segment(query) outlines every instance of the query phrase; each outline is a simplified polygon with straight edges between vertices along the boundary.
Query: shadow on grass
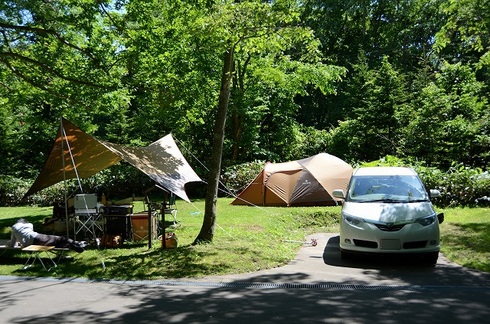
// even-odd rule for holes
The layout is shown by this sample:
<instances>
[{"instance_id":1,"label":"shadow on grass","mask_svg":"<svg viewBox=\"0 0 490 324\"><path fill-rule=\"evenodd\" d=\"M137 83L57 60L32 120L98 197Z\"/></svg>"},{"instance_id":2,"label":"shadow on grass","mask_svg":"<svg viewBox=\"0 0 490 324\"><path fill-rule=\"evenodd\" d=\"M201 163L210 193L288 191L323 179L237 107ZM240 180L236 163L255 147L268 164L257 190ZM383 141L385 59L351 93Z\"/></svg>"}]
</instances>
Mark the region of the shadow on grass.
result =
<instances>
[{"instance_id":1,"label":"shadow on grass","mask_svg":"<svg viewBox=\"0 0 490 324\"><path fill-rule=\"evenodd\" d=\"M29 276L50 276L62 278L80 278L126 280L146 280L154 278L185 278L198 277L209 274L218 273L224 273L231 268L225 264L210 264L201 261L212 254L208 251L197 251L191 246L182 246L176 249L163 250L157 249L147 250L145 246L137 246L131 245L115 250L86 250L83 254L83 258L74 252L69 252L72 258L65 260L57 261L58 266L46 273L40 264L36 263L34 267L24 270L23 265L30 256L26 253L7 251L0 256L1 264L8 265L18 265L18 269L13 271L14 275ZM50 262L46 257L42 256L43 262Z\"/></svg>"},{"instance_id":2,"label":"shadow on grass","mask_svg":"<svg viewBox=\"0 0 490 324\"><path fill-rule=\"evenodd\" d=\"M490 257L488 248L490 245L490 223L469 223L467 224L449 224L451 230L444 232L444 236L442 238L442 244L448 246L448 249L455 255L462 260L461 262L463 266L488 272L490 272L490 265L488 261ZM459 251L472 251L472 255L471 258Z\"/></svg>"},{"instance_id":3,"label":"shadow on grass","mask_svg":"<svg viewBox=\"0 0 490 324\"><path fill-rule=\"evenodd\" d=\"M29 257L29 253L8 250L0 251L0 264L9 265L8 269L0 270L0 274L12 274L24 276L41 276L46 277L50 276L62 278L75 278L104 279L109 278L119 280L139 280L155 278L177 278L201 276L218 273L225 273L230 267L225 264L216 263L210 264L201 261L206 258L217 254L219 252L199 251L191 246L180 246L176 249L163 250L159 241L154 242L152 248L148 250L148 242L126 242L122 247L115 249L104 249L88 248L81 255L73 251L66 252L71 258L67 260L59 260L54 257L58 266L47 273L39 262L24 271L23 266ZM18 217L5 218L0 220L0 227L8 229L7 233L0 234L0 240L10 240L10 228L22 215ZM30 215L25 218L34 224L34 229L38 232L43 233L43 223L46 215L40 214L38 215ZM166 221L165 224L168 231L172 231L173 221ZM45 255L41 254L42 262L50 262ZM17 264L17 270L11 270L13 265L14 269Z\"/></svg>"},{"instance_id":4,"label":"shadow on grass","mask_svg":"<svg viewBox=\"0 0 490 324\"><path fill-rule=\"evenodd\" d=\"M487 252L490 245L490 223L470 223L468 224L450 224L455 230L444 236L445 243L453 245L456 247L463 246L472 250L476 252Z\"/></svg>"},{"instance_id":5,"label":"shadow on grass","mask_svg":"<svg viewBox=\"0 0 490 324\"><path fill-rule=\"evenodd\" d=\"M176 249L162 250L154 250L144 253L119 256L114 258L112 267L106 271L111 278L143 279L160 277L173 278L193 277L209 273L213 273L227 270L228 266L217 264L206 264L199 261L216 253L210 254L210 252L201 252L197 251L190 246L183 246Z\"/></svg>"}]
</instances>

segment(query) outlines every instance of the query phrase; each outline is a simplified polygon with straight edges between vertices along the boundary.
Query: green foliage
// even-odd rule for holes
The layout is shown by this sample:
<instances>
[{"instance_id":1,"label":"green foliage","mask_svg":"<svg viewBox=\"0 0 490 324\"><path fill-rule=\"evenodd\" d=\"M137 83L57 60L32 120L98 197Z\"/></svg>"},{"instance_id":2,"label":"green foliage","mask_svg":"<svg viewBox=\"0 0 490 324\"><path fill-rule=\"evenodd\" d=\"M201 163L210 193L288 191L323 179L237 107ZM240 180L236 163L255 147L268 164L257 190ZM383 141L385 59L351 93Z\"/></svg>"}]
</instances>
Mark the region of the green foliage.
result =
<instances>
[{"instance_id":1,"label":"green foliage","mask_svg":"<svg viewBox=\"0 0 490 324\"><path fill-rule=\"evenodd\" d=\"M6 176L0 176L0 206L14 206L19 205L24 194L29 189L29 183L20 179L8 175Z\"/></svg>"},{"instance_id":2,"label":"green foliage","mask_svg":"<svg viewBox=\"0 0 490 324\"><path fill-rule=\"evenodd\" d=\"M280 1L142 1L31 1L11 0L0 4L1 28L0 57L0 175L14 177L11 183L27 183L35 178L46 159L61 115L67 118L89 133L113 142L147 144L170 132L202 163L191 163L201 174L205 174L210 155L224 50L235 48L234 74L224 146L223 167L259 160L279 162L301 158L325 151L354 164L390 155L409 161L424 161L427 167L435 167L443 174L452 174L453 163L484 172L490 164L490 112L488 108L490 83L489 24L490 1L457 1L435 0L367 1L363 2L336 0ZM147 183L136 174L116 169L96 180L88 180L87 188L112 192L117 196L140 191ZM47 203L59 197L58 189L46 191L35 203ZM471 197L480 195L486 185L478 183Z\"/></svg>"},{"instance_id":3,"label":"green foliage","mask_svg":"<svg viewBox=\"0 0 490 324\"><path fill-rule=\"evenodd\" d=\"M454 164L447 173L432 175L432 178L436 178L435 188L440 190L443 196L436 201L437 204L443 206L480 206L478 205L488 206L490 202L488 194L490 191L490 176L488 172L484 172L480 169L473 169L460 164ZM440 175L439 179L436 175Z\"/></svg>"},{"instance_id":4,"label":"green foliage","mask_svg":"<svg viewBox=\"0 0 490 324\"><path fill-rule=\"evenodd\" d=\"M406 166L406 162L402 159L395 156L389 155L388 155L382 158L381 159L369 162L365 162L360 165L360 166L365 167L388 166L393 167L402 166Z\"/></svg>"},{"instance_id":5,"label":"green foliage","mask_svg":"<svg viewBox=\"0 0 490 324\"><path fill-rule=\"evenodd\" d=\"M406 100L404 93L406 84L401 75L394 69L386 55L378 69L369 69L365 59L355 66L356 74L350 86L357 89L352 99L352 114L348 116L344 122L340 123L339 130L335 130L333 134L333 143L339 142L347 146L342 153L350 160L372 160L388 154L396 154L397 150L399 123L395 113Z\"/></svg>"},{"instance_id":6,"label":"green foliage","mask_svg":"<svg viewBox=\"0 0 490 324\"><path fill-rule=\"evenodd\" d=\"M485 166L489 161L482 161L487 155L488 145L481 146L482 142L488 137L488 123L485 119L488 113L486 108L487 100L483 95L483 84L476 79L475 73L471 71L470 67L459 64L444 64L443 68L440 73L436 75L435 81L430 83L419 92L419 97L415 100L418 108L411 110L411 114L405 113L406 120L401 123L408 125L402 130L403 136L402 146L404 155L423 157L426 162L432 165L447 168L454 162L458 162L474 166Z\"/></svg>"},{"instance_id":7,"label":"green foliage","mask_svg":"<svg viewBox=\"0 0 490 324\"><path fill-rule=\"evenodd\" d=\"M247 185L259 175L265 165L265 161L253 161L255 162L250 162L232 166L226 168L222 174L222 181L225 187L229 190L234 194L238 194L245 189Z\"/></svg>"},{"instance_id":8,"label":"green foliage","mask_svg":"<svg viewBox=\"0 0 490 324\"><path fill-rule=\"evenodd\" d=\"M300 144L298 147L296 152L298 153L297 158L299 158L316 155L316 154L324 152L329 153L332 146L332 138L331 133L326 130L319 130L313 127L302 127L302 133L303 135Z\"/></svg>"}]
</instances>

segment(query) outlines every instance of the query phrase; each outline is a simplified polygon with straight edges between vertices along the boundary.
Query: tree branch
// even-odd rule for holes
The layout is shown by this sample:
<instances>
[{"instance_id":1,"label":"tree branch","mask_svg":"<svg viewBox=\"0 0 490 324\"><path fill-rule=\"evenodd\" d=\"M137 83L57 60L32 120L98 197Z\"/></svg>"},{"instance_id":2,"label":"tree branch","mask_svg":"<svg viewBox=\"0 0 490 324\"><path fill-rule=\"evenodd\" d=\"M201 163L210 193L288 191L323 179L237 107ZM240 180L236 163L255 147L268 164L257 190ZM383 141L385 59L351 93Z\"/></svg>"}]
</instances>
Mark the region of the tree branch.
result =
<instances>
[{"instance_id":1,"label":"tree branch","mask_svg":"<svg viewBox=\"0 0 490 324\"><path fill-rule=\"evenodd\" d=\"M54 30L40 28L28 26L23 26L0 23L0 28L11 29L35 33L44 36L44 34L49 34L55 38L61 43L80 52L84 54L93 60L97 60L91 53L76 45L71 43Z\"/></svg>"},{"instance_id":2,"label":"tree branch","mask_svg":"<svg viewBox=\"0 0 490 324\"><path fill-rule=\"evenodd\" d=\"M81 80L68 77L64 75L58 71L43 63L17 53L10 52L8 53L4 52L0 52L0 57L11 57L31 64L39 67L43 70L48 72L53 75L61 79L78 84L82 84L96 88L109 89L115 89L110 87L101 86L97 84L86 81ZM4 59L2 59L2 62L8 62Z\"/></svg>"},{"instance_id":3,"label":"tree branch","mask_svg":"<svg viewBox=\"0 0 490 324\"><path fill-rule=\"evenodd\" d=\"M70 97L66 97L62 96L58 92L50 90L49 88L42 84L41 84L26 76L22 73L16 69L6 60L4 60L0 55L0 62L3 62L12 73L20 79L36 88L40 89L65 102L72 103L79 105L80 105L80 102ZM4 87L8 89L8 87L4 84L2 84Z\"/></svg>"}]
</instances>

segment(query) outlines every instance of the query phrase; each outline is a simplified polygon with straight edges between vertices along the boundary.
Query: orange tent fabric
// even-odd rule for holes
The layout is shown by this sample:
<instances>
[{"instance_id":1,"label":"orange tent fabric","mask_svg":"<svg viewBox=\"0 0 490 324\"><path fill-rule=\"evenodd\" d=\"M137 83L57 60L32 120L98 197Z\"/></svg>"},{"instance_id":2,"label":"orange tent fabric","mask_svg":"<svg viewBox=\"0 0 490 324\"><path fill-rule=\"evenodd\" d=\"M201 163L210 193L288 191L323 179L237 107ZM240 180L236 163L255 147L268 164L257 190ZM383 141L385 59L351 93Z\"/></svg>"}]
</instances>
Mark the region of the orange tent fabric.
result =
<instances>
[{"instance_id":1,"label":"orange tent fabric","mask_svg":"<svg viewBox=\"0 0 490 324\"><path fill-rule=\"evenodd\" d=\"M346 189L353 170L351 166L344 161L332 155L325 153L321 153L311 157L295 161L280 163L267 163L261 172L238 196L231 204L238 205L281 206L320 206L335 205L340 201L335 199L332 195L333 189Z\"/></svg>"},{"instance_id":2,"label":"orange tent fabric","mask_svg":"<svg viewBox=\"0 0 490 324\"><path fill-rule=\"evenodd\" d=\"M185 183L202 181L185 159L170 134L151 144L147 147L128 147L99 140L84 132L66 119L62 119L62 124L58 132L49 156L43 168L34 183L24 196L28 196L66 179L80 178L88 177L123 160L131 164L143 172L160 185L184 200L189 201L185 189Z\"/></svg>"}]
</instances>

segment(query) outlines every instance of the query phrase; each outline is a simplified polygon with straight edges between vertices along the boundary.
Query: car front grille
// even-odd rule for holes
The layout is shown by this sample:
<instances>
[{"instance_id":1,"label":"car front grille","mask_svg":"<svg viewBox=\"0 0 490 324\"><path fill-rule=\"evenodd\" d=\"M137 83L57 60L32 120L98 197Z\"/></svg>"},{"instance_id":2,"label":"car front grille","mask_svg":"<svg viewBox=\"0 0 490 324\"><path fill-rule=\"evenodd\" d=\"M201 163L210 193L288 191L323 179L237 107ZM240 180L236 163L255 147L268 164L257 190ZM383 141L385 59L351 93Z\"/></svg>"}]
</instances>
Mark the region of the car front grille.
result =
<instances>
[{"instance_id":1,"label":"car front grille","mask_svg":"<svg viewBox=\"0 0 490 324\"><path fill-rule=\"evenodd\" d=\"M405 225L405 224L392 225L392 224L389 225L385 224L375 224L380 230L384 231L393 232L401 230Z\"/></svg>"}]
</instances>

